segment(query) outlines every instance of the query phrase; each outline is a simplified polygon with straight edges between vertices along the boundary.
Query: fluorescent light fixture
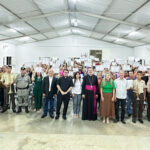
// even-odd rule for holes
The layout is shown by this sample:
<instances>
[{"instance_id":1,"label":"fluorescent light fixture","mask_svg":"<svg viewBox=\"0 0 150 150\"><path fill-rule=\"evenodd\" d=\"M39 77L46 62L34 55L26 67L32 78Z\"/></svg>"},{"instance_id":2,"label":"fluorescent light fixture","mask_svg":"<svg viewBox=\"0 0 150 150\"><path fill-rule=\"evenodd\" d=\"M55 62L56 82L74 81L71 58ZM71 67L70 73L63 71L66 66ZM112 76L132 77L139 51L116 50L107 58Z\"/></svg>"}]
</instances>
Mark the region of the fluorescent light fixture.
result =
<instances>
[{"instance_id":1,"label":"fluorescent light fixture","mask_svg":"<svg viewBox=\"0 0 150 150\"><path fill-rule=\"evenodd\" d=\"M20 38L17 40L22 41L27 41L31 40L31 38L27 36L25 37Z\"/></svg>"},{"instance_id":2,"label":"fluorescent light fixture","mask_svg":"<svg viewBox=\"0 0 150 150\"><path fill-rule=\"evenodd\" d=\"M130 33L129 32L129 36L137 35L141 33L138 33L140 32L134 31Z\"/></svg>"},{"instance_id":3,"label":"fluorescent light fixture","mask_svg":"<svg viewBox=\"0 0 150 150\"><path fill-rule=\"evenodd\" d=\"M115 40L115 42L119 42L123 40L121 39L119 39L119 38Z\"/></svg>"},{"instance_id":4,"label":"fluorescent light fixture","mask_svg":"<svg viewBox=\"0 0 150 150\"><path fill-rule=\"evenodd\" d=\"M118 43L122 44L128 42L126 39L123 39L119 38L114 41L117 43Z\"/></svg>"},{"instance_id":5,"label":"fluorescent light fixture","mask_svg":"<svg viewBox=\"0 0 150 150\"><path fill-rule=\"evenodd\" d=\"M77 29L72 29L73 34L74 33L78 33L80 31Z\"/></svg>"},{"instance_id":6,"label":"fluorescent light fixture","mask_svg":"<svg viewBox=\"0 0 150 150\"><path fill-rule=\"evenodd\" d=\"M8 30L15 33L18 32L14 29L10 29Z\"/></svg>"},{"instance_id":7,"label":"fluorescent light fixture","mask_svg":"<svg viewBox=\"0 0 150 150\"><path fill-rule=\"evenodd\" d=\"M77 25L78 27L78 24L77 19L71 19L72 24L76 27Z\"/></svg>"}]
</instances>

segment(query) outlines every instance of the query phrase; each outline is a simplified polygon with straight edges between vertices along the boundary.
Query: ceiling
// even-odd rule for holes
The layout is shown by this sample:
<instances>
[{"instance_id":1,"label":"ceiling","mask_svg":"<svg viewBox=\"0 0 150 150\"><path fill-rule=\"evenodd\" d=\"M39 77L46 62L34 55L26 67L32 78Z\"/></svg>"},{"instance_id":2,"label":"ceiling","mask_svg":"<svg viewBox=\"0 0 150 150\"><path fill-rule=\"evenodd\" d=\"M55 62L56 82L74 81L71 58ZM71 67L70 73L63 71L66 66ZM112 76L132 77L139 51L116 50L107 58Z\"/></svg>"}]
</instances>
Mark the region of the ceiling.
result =
<instances>
[{"instance_id":1,"label":"ceiling","mask_svg":"<svg viewBox=\"0 0 150 150\"><path fill-rule=\"evenodd\" d=\"M130 47L135 47L143 45L150 44L150 0L0 0L0 41L16 44L20 44L36 42L59 37L70 35L78 35L107 42L125 46Z\"/></svg>"}]
</instances>

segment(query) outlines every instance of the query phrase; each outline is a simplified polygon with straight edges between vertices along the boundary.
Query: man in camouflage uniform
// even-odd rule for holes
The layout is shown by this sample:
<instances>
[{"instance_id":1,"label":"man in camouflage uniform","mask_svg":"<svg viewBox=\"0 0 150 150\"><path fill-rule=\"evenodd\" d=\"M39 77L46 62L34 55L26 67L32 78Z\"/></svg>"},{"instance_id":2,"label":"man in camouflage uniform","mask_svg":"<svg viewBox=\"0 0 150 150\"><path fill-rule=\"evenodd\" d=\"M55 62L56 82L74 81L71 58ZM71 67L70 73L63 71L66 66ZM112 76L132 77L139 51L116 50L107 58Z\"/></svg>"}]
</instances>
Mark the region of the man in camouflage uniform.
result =
<instances>
[{"instance_id":1,"label":"man in camouflage uniform","mask_svg":"<svg viewBox=\"0 0 150 150\"><path fill-rule=\"evenodd\" d=\"M23 67L21 67L21 74L17 75L16 80L15 80L17 92L18 98L18 109L17 113L20 113L22 110L22 106L26 107L25 108L25 112L28 113L29 113L28 109L28 105L29 89L29 85L31 82L30 78L26 73L26 69Z\"/></svg>"}]
</instances>

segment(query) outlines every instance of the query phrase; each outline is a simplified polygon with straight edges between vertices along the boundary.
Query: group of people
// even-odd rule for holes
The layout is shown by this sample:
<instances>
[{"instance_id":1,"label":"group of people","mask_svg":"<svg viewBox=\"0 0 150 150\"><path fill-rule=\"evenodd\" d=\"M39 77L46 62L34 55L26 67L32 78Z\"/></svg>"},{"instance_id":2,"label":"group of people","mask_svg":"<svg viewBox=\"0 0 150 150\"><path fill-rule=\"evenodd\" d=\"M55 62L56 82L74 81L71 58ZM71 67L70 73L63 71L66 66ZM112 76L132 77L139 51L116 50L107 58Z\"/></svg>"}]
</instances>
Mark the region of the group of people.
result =
<instances>
[{"instance_id":1,"label":"group of people","mask_svg":"<svg viewBox=\"0 0 150 150\"><path fill-rule=\"evenodd\" d=\"M33 86L33 92L31 101L33 101L35 110L38 111L43 108L43 113L41 118L45 118L48 114L52 119L55 117L56 120L58 120L60 116L60 112L62 103L64 104L63 112L62 116L65 121L67 118L67 113L68 105L71 98L73 101L73 108L74 118L79 118L81 113L82 120L97 120L98 113L102 119L102 122L109 124L111 118L114 119L115 124L120 121L124 124L126 124L125 115L127 112L128 117L132 117L132 122L136 123L137 119L141 123L143 123L143 113L145 101L147 104L147 118L150 122L150 70L142 72L137 68L133 68L129 71L125 71L121 69L117 72L113 73L108 69L104 69L104 71L99 71L97 72L93 66L84 68L84 65L74 62L74 67L78 70L72 75L69 74L70 71L68 66L65 63L59 67L59 72L55 73L53 66L49 65L42 64L38 64L37 67L42 69L36 69L32 66L31 68L27 68L24 66L21 67L20 74L12 74L12 66L3 66L0 70L0 104L2 113L6 112L11 106L14 113L20 113L24 107L25 108L25 112L29 114L29 96L30 92L29 88L31 83ZM56 109L56 115L54 116L54 112ZM81 110L81 103L82 105L82 113ZM17 95L17 98L14 96Z\"/></svg>"}]
</instances>

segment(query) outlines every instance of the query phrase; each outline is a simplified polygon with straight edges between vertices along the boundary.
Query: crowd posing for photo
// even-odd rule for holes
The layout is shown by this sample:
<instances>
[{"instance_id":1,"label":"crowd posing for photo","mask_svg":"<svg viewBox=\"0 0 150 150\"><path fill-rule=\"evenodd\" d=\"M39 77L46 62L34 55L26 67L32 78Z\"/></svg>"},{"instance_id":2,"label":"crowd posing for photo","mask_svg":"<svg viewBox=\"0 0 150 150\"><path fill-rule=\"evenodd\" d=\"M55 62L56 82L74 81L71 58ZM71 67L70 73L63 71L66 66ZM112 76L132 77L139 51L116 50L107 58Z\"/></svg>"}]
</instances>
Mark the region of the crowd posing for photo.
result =
<instances>
[{"instance_id":1,"label":"crowd posing for photo","mask_svg":"<svg viewBox=\"0 0 150 150\"><path fill-rule=\"evenodd\" d=\"M120 121L124 124L126 124L126 113L129 118L132 117L132 122L135 123L138 121L143 124L143 111L145 107L147 110L147 120L150 121L150 69L142 70L138 67L131 65L129 69L125 70L122 66L117 64L117 68L119 65L119 69L114 72L110 68L105 66L102 70L97 71L96 65L102 66L101 62L94 62L94 64L86 66L84 62L79 62L73 61L73 65L68 65L65 61L61 64L57 70L53 65L40 63L35 66L26 67L25 65L22 66L19 74L12 73L12 66L4 66L0 68L0 107L1 113L5 113L8 109L12 109L13 112L17 114L21 113L23 108L27 114L33 109L36 111L42 110L43 112L40 118L45 118L49 114L50 118L58 120L61 115L64 120L68 119L67 118L67 112L70 100L72 100L73 104L73 118L80 118L80 116L82 120L95 120L99 117L101 118L103 123L109 124L111 119L113 119L115 124ZM61 114L61 108L63 102L63 110Z\"/></svg>"}]
</instances>

